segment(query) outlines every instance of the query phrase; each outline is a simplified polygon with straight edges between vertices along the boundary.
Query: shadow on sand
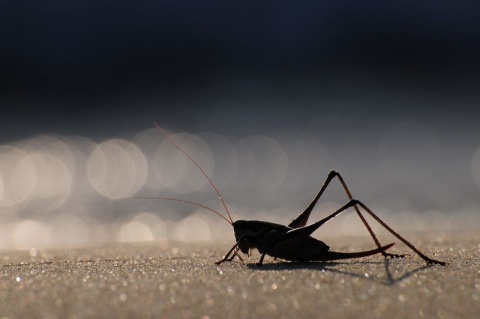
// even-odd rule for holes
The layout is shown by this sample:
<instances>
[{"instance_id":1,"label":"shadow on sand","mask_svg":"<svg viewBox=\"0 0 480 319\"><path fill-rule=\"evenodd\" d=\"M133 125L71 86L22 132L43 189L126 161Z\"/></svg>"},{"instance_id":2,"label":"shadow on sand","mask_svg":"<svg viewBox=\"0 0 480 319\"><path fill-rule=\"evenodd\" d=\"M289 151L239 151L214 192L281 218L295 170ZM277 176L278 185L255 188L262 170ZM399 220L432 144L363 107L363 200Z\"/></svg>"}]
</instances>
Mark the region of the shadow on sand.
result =
<instances>
[{"instance_id":1,"label":"shadow on sand","mask_svg":"<svg viewBox=\"0 0 480 319\"><path fill-rule=\"evenodd\" d=\"M384 262L364 262L361 261L353 263L341 262L279 262L260 265L254 264L248 264L247 267L260 271L276 271L287 270L304 269L315 270L325 272L330 272L349 276L388 286L394 285L399 282L413 275L418 272L434 266L436 265L425 265L397 274L393 275L391 269L391 259L385 259ZM373 265L378 266L382 264L383 263L386 275L385 277L371 276L365 276L365 271L360 271L356 272L352 271L347 271L338 269L339 267L347 265L356 265L361 264L366 265Z\"/></svg>"}]
</instances>

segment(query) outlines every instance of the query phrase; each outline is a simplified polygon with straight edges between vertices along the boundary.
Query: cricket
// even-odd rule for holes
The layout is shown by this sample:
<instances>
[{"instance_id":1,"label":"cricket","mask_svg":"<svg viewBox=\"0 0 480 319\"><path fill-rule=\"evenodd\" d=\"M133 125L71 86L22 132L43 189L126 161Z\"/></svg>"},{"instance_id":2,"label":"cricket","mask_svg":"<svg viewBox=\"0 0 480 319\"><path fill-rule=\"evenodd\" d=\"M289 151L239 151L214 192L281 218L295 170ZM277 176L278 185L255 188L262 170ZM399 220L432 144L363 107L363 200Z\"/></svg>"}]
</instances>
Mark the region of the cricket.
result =
<instances>
[{"instance_id":1,"label":"cricket","mask_svg":"<svg viewBox=\"0 0 480 319\"><path fill-rule=\"evenodd\" d=\"M236 257L243 261L238 251L250 256L252 250L257 249L261 256L256 265L262 265L266 255L276 258L297 262L309 262L313 261L322 262L365 257L381 253L385 258L405 258L409 254L393 254L386 251L395 244L382 245L362 213L365 212L425 261L427 264L446 265L446 262L433 259L427 256L389 226L361 201L354 199L341 174L333 170L329 173L320 189L310 204L295 218L287 225L255 220L233 220L226 204L218 189L210 178L194 159L175 142L158 124L154 123L159 132L172 143L172 145L188 158L199 170L205 177L216 193L223 206L228 217L209 207L190 201L176 198L143 196L138 196L134 198L174 201L181 202L203 208L217 215L230 224L233 228L236 242L223 258L215 263L219 265L227 261L231 261ZM340 252L332 251L326 243L311 236L313 232L330 220L352 207L366 228L377 248L371 250L355 252ZM334 179L338 180L346 194L348 202L330 215L307 226L308 220L313 209L329 185Z\"/></svg>"}]
</instances>

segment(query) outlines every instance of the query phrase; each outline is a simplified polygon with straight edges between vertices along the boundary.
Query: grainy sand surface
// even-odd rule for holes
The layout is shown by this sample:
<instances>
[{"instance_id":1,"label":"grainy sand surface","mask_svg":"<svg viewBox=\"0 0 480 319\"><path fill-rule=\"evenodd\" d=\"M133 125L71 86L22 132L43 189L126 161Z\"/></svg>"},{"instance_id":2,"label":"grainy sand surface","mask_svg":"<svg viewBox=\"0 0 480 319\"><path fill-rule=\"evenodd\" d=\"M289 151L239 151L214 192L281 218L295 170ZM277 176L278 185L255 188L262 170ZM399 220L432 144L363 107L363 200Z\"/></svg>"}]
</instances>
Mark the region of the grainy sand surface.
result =
<instances>
[{"instance_id":1,"label":"grainy sand surface","mask_svg":"<svg viewBox=\"0 0 480 319\"><path fill-rule=\"evenodd\" d=\"M116 245L78 249L39 251L4 251L0 253L1 266L0 293L0 318L293 318L297 317L310 318L480 318L480 232L463 232L458 234L406 235L418 248L430 256L449 262L449 266L428 266L416 256L401 260L386 260L377 256L363 259L324 263L293 263L266 258L264 267L255 266L258 254L242 262L231 262L218 266L212 264L228 250L229 245L209 245L168 243ZM351 251L374 247L368 238L341 238L326 241L336 250ZM407 247L397 243L395 252L407 252Z\"/></svg>"}]
</instances>

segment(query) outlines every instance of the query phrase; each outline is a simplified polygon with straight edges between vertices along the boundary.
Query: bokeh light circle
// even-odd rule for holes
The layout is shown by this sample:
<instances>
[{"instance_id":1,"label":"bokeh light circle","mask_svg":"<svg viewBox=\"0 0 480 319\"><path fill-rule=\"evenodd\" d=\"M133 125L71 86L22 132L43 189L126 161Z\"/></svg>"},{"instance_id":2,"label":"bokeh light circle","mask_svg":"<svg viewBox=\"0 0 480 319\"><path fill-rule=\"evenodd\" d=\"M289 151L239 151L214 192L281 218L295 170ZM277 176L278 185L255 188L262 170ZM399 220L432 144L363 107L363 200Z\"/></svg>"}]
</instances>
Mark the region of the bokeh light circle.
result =
<instances>
[{"instance_id":1,"label":"bokeh light circle","mask_svg":"<svg viewBox=\"0 0 480 319\"><path fill-rule=\"evenodd\" d=\"M24 169L33 168L33 172L36 182L29 204L32 210L40 212L44 212L51 211L58 208L67 200L71 193L72 183L71 173L65 164L58 158L46 153L33 153L28 156L18 165L17 170L23 171Z\"/></svg>"},{"instance_id":2,"label":"bokeh light circle","mask_svg":"<svg viewBox=\"0 0 480 319\"><path fill-rule=\"evenodd\" d=\"M25 203L30 197L36 188L37 182L37 178L35 168L33 162L28 157L28 153L19 148L7 145L7 146L0 146L0 174L2 177L3 187L0 199L0 206L11 206Z\"/></svg>"},{"instance_id":3,"label":"bokeh light circle","mask_svg":"<svg viewBox=\"0 0 480 319\"><path fill-rule=\"evenodd\" d=\"M114 139L103 142L94 149L89 158L87 165L87 172L90 183L97 192L109 198L114 199L131 196L139 190L145 182L147 174L147 163L143 154L136 145L127 141L118 139Z\"/></svg>"},{"instance_id":4,"label":"bokeh light circle","mask_svg":"<svg viewBox=\"0 0 480 319\"><path fill-rule=\"evenodd\" d=\"M17 249L43 248L47 247L50 243L51 238L51 234L46 224L37 221L29 220L23 220L17 224L13 235L14 237L14 244Z\"/></svg>"},{"instance_id":5,"label":"bokeh light circle","mask_svg":"<svg viewBox=\"0 0 480 319\"><path fill-rule=\"evenodd\" d=\"M175 228L174 233L174 239L179 241L186 242L192 242L211 241L211 231L210 227L204 219L199 217L200 216L192 215L185 218L178 223Z\"/></svg>"},{"instance_id":6,"label":"bokeh light circle","mask_svg":"<svg viewBox=\"0 0 480 319\"><path fill-rule=\"evenodd\" d=\"M149 227L143 223L138 221L131 221L124 224L119 231L116 239L120 242L132 242L153 241L153 235Z\"/></svg>"}]
</instances>

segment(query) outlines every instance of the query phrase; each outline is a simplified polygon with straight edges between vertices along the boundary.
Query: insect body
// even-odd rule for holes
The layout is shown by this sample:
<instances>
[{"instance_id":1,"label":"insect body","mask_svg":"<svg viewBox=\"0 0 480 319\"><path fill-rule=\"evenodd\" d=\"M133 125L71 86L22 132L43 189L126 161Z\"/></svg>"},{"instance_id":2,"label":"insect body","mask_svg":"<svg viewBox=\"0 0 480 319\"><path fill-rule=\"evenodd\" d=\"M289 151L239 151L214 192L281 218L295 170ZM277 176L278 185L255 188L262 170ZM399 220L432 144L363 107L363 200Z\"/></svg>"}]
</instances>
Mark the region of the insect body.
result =
<instances>
[{"instance_id":1,"label":"insect body","mask_svg":"<svg viewBox=\"0 0 480 319\"><path fill-rule=\"evenodd\" d=\"M365 257L380 253L385 257L402 258L408 255L391 254L386 252L393 244L382 246L360 210L361 208L379 223L429 264L445 265L446 263L428 257L421 252L384 222L363 203L353 198L341 175L335 171L331 171L316 196L306 209L301 213L287 226L264 221L248 220L241 220L233 221L226 205L218 190L208 176L198 164L182 149L155 123L158 130L201 171L214 189L223 205L229 218L210 208L200 204L175 198L151 197L136 197L138 198L157 199L177 201L202 207L216 214L233 226L236 243L224 257L217 264L232 260L237 256L241 259L238 253L239 249L243 254L249 254L251 250L256 249L262 254L258 264L262 265L265 255L292 261L325 261ZM344 212L353 207L374 241L378 248L366 251L348 253L331 251L329 246L323 242L310 236L316 230L331 219ZM325 218L307 226L308 219L315 205L330 183L335 177L339 180L348 198L349 202Z\"/></svg>"},{"instance_id":2,"label":"insect body","mask_svg":"<svg viewBox=\"0 0 480 319\"><path fill-rule=\"evenodd\" d=\"M279 224L261 221L249 220L238 220L233 223L234 231L237 242L237 246L243 253L248 254L251 249L257 249L262 255L258 264L261 265L265 255L292 261L324 261L344 259L364 257L380 253L390 248L393 244L367 251L360 252L346 253L330 251L330 247L324 242L307 235L315 230L306 228L293 228ZM217 264L221 263L228 259L229 255L236 248L235 247L221 260Z\"/></svg>"}]
</instances>

